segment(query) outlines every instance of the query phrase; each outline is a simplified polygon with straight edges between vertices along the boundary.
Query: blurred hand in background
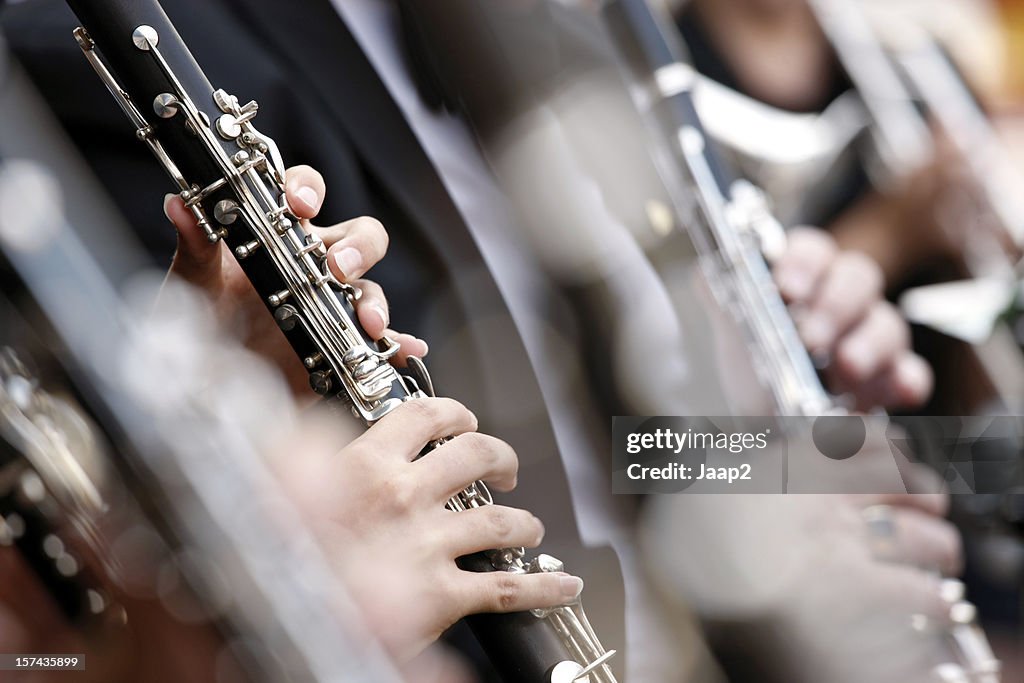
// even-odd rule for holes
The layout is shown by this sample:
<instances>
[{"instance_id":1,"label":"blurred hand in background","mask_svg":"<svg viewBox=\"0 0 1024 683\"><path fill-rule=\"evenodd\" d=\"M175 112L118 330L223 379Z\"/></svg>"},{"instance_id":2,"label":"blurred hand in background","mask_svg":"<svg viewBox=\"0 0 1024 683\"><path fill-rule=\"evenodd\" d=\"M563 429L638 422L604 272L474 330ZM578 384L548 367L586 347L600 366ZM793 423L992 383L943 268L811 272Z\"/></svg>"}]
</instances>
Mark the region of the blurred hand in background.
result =
<instances>
[{"instance_id":1,"label":"blurred hand in background","mask_svg":"<svg viewBox=\"0 0 1024 683\"><path fill-rule=\"evenodd\" d=\"M829 389L838 394L850 394L856 399L856 408L866 411L876 407L896 408L917 406L928 398L933 384L932 371L924 360L911 350L909 326L895 307L883 298L883 274L877 263L861 252L841 250L829 233L811 228L790 229L787 251L774 263L774 275L780 291L790 307L805 345L815 357L827 360Z\"/></svg>"}]
</instances>

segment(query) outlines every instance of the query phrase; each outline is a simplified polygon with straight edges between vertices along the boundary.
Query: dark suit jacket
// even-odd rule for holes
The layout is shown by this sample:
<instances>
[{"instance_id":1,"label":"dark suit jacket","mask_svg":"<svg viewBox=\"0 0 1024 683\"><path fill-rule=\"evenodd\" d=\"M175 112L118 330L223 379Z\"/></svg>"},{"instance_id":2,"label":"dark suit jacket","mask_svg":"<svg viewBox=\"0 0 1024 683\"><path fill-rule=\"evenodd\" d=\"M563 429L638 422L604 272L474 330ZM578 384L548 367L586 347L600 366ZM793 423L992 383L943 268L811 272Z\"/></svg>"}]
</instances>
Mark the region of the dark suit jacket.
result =
<instances>
[{"instance_id":1,"label":"dark suit jacket","mask_svg":"<svg viewBox=\"0 0 1024 683\"><path fill-rule=\"evenodd\" d=\"M608 647L622 647L621 585L613 555L607 549L583 549L579 543L566 478L544 402L513 321L458 211L384 86L328 0L167 0L163 6L212 82L245 100L256 99L262 107L255 125L277 141L287 164L309 163L325 175L328 192L319 224L370 214L384 221L393 240L387 258L372 274L388 294L396 326L430 340L432 369L439 392L462 400L479 415L483 429L510 442L521 456L520 489L500 502L528 508L543 519L548 531L545 550L561 557L590 584L588 607ZM13 51L36 82L86 158L151 252L167 263L174 247L174 234L161 212L161 197L173 188L84 60L71 34L75 17L58 0L36 0L6 8L0 18Z\"/></svg>"}]
</instances>

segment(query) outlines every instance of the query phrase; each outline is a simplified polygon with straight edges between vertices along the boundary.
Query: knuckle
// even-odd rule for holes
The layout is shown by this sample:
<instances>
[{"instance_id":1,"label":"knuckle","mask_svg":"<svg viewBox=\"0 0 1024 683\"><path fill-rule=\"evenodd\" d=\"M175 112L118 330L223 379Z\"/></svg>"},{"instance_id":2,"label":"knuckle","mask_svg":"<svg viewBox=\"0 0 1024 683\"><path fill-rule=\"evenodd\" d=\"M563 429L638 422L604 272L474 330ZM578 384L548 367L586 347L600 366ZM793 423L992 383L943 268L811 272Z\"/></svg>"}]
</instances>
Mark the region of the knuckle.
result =
<instances>
[{"instance_id":1,"label":"knuckle","mask_svg":"<svg viewBox=\"0 0 1024 683\"><path fill-rule=\"evenodd\" d=\"M495 588L494 603L498 610L505 612L513 610L518 605L521 592L521 587L518 581L511 575L503 574L497 578Z\"/></svg>"},{"instance_id":2,"label":"knuckle","mask_svg":"<svg viewBox=\"0 0 1024 683\"><path fill-rule=\"evenodd\" d=\"M405 408L406 412L425 423L431 427L436 427L440 425L441 421L441 410L435 399L424 398L410 400L404 403L402 407Z\"/></svg>"},{"instance_id":3,"label":"knuckle","mask_svg":"<svg viewBox=\"0 0 1024 683\"><path fill-rule=\"evenodd\" d=\"M415 508L415 492L416 488L412 482L407 481L405 477L397 475L386 479L379 483L377 488L388 509L395 513L402 515L412 512Z\"/></svg>"},{"instance_id":4,"label":"knuckle","mask_svg":"<svg viewBox=\"0 0 1024 683\"><path fill-rule=\"evenodd\" d=\"M504 509L496 507L491 507L487 516L490 529L493 534L495 540L502 544L512 537L515 527L514 515L511 510Z\"/></svg>"}]
</instances>

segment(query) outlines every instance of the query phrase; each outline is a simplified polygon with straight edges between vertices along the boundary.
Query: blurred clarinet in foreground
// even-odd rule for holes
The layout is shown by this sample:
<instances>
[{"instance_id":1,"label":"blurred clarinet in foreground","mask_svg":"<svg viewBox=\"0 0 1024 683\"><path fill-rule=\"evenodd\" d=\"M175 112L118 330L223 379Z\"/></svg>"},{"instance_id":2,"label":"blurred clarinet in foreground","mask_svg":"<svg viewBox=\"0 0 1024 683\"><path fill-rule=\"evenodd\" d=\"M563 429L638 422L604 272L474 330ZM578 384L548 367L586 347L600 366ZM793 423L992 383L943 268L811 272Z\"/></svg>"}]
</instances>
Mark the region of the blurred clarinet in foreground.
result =
<instances>
[{"instance_id":1,"label":"blurred clarinet in foreground","mask_svg":"<svg viewBox=\"0 0 1024 683\"><path fill-rule=\"evenodd\" d=\"M95 470L101 466L97 441L85 416L72 404L44 390L12 348L0 348L0 546L14 546L53 598L66 620L88 629L97 619L118 612L101 581L91 574L90 563L81 554L90 554L89 560L103 557L103 544L97 522L104 513L105 505L96 482ZM116 573L116 568L108 567L107 572Z\"/></svg>"},{"instance_id":2,"label":"blurred clarinet in foreground","mask_svg":"<svg viewBox=\"0 0 1024 683\"><path fill-rule=\"evenodd\" d=\"M775 397L778 415L817 415L838 409L823 387L773 281L765 259L775 254L785 239L784 229L771 214L762 191L749 183L732 177L726 164L704 132L690 92L697 75L683 60L684 49L668 24L643 0L612 0L605 5L605 19L637 90L637 99L659 142L674 152L659 158L662 172L674 182L671 187L676 208L693 237L706 278L724 308L732 313L747 334L748 347L758 362L758 369ZM963 585L957 581L948 581L951 625L944 634L956 663L939 664L933 673L936 681L998 683L1000 667L982 630L977 626L974 606L963 600Z\"/></svg>"},{"instance_id":3,"label":"blurred clarinet in foreground","mask_svg":"<svg viewBox=\"0 0 1024 683\"><path fill-rule=\"evenodd\" d=\"M354 307L360 291L335 279L325 264L326 248L318 236L307 232L287 206L283 186L286 169L273 140L261 134L251 123L259 108L255 102L243 103L223 90L214 90L156 1L68 1L84 25L74 33L87 58L134 125L138 139L148 145L178 187L180 194L211 242L225 241L309 372L311 387L321 396L346 403L356 417L371 425L407 400L433 394L432 383L421 361L410 358L411 375L400 375L389 362L399 347L388 340L372 341L359 326ZM506 615L477 615L468 621L501 675L510 683L567 682L581 679L609 683L615 679L606 663L615 653L603 649L578 602L564 607ZM561 571L562 563L544 554L527 563L523 548L495 550L460 558L460 566L473 571L540 572ZM459 511L493 503L485 484L478 481L449 499L448 508Z\"/></svg>"},{"instance_id":4,"label":"blurred clarinet in foreground","mask_svg":"<svg viewBox=\"0 0 1024 683\"><path fill-rule=\"evenodd\" d=\"M101 680L145 680L153 656L187 680L203 677L262 682L396 683L400 677L360 620L359 614L255 444L274 426L253 413L253 403L288 395L273 372L236 351L233 340L215 334L211 315L197 295L172 287L163 294L174 315L153 315L151 304L160 278L132 284L140 299L134 307L123 301L107 278L106 269L83 245L98 232L79 235L61 215L61 190L51 174L34 162L19 160L0 164L0 271L27 294L0 311L5 326L23 317L30 331L48 330L48 339L61 353L57 360L83 404L76 407L48 393L9 352L0 356L0 503L5 514L0 539L9 535L68 617L112 614L160 635L152 650L140 650L132 627L112 633L103 654L88 664ZM70 534L83 537L96 562L84 562ZM124 611L106 597L101 586L128 598ZM120 676L102 676L107 667L132 666ZM182 643L203 644L182 661ZM217 661L204 659L208 633ZM97 421L87 424L78 412L86 407ZM89 577L86 569L99 565L105 575ZM83 467L93 452L102 466ZM244 387L231 380L239 375L252 379ZM112 447L100 450L95 444L108 439ZM160 595L159 607L144 598ZM17 451L8 459L6 443Z\"/></svg>"}]
</instances>

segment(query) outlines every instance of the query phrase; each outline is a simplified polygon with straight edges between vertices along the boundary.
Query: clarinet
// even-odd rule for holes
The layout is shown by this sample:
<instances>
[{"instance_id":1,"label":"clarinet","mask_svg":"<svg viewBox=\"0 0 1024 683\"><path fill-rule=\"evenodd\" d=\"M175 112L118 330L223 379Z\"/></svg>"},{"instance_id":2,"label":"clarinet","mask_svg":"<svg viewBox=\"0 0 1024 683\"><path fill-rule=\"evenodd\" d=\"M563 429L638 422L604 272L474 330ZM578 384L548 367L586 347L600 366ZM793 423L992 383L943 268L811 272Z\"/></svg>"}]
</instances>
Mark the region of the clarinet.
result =
<instances>
[{"instance_id":1,"label":"clarinet","mask_svg":"<svg viewBox=\"0 0 1024 683\"><path fill-rule=\"evenodd\" d=\"M633 82L638 84L637 97L656 133L676 151L672 159L658 158L660 170L678 183L669 183L676 209L684 217L699 254L703 270L721 304L735 312L737 321L746 329L748 346L758 361L758 368L772 391L778 415L811 416L844 411L824 389L764 260L778 253L785 236L783 227L771 214L764 193L748 182L731 176L727 165L705 133L690 93L697 74L684 60L685 48L665 20L643 0L611 0L604 7L605 21ZM950 626L941 634L955 661L938 664L932 672L933 680L951 683L1000 683L1000 663L994 656L986 636L977 623L976 608L964 599L964 586L959 580L944 581L944 597L950 605Z\"/></svg>"},{"instance_id":2,"label":"clarinet","mask_svg":"<svg viewBox=\"0 0 1024 683\"><path fill-rule=\"evenodd\" d=\"M354 306L361 292L335 279L325 264L326 248L320 237L306 231L287 205L284 190L285 166L274 141L252 126L259 107L256 102L243 103L222 89L214 89L156 0L68 0L83 26L74 31L83 53L136 129L136 137L150 148L178 188L180 195L212 244L224 240L309 372L310 387L325 399L345 405L367 425L372 425L407 400L434 395L432 380L421 360L409 358L410 374L399 374L389 361L399 350L394 341L371 339L358 324ZM521 613L474 615L467 621L506 683L566 683L577 680L613 683L615 679L607 663L616 651L603 649L578 600L570 605ZM529 573L562 571L563 563L545 554L528 561L523 548L505 548L459 558L459 566L466 570ZM476 481L448 500L447 508L459 512L493 503L486 484ZM428 444L425 454L444 441Z\"/></svg>"},{"instance_id":3,"label":"clarinet","mask_svg":"<svg viewBox=\"0 0 1024 683\"><path fill-rule=\"evenodd\" d=\"M700 265L718 305L733 313L753 357L759 378L772 394L777 416L813 416L841 411L823 385L771 275L765 257L780 254L786 240L784 228L770 212L764 192L746 180L735 178L705 132L690 92L697 74L681 57L685 50L643 0L613 0L604 6L605 22L620 53L630 81L639 84L636 99L658 142L663 141L675 155L653 154L675 210L686 226L698 254Z\"/></svg>"}]
</instances>

